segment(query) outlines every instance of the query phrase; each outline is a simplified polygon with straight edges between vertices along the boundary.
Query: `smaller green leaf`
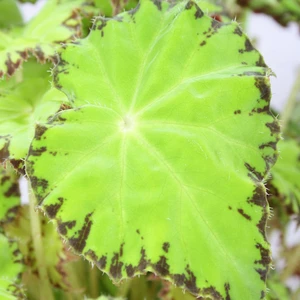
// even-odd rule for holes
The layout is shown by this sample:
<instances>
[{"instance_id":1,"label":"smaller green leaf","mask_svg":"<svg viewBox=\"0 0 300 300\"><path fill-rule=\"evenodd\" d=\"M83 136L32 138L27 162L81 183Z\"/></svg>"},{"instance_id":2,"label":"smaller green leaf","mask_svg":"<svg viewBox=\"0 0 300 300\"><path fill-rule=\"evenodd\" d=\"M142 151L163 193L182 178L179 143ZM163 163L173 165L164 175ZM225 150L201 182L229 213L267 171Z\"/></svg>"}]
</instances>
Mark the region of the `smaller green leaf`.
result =
<instances>
[{"instance_id":1,"label":"smaller green leaf","mask_svg":"<svg viewBox=\"0 0 300 300\"><path fill-rule=\"evenodd\" d=\"M0 233L0 267L1 265L0 272L0 300L17 299L25 299L24 293L19 285L20 277L21 272L23 271L22 258L21 254L17 246L16 242L9 241L6 236Z\"/></svg>"},{"instance_id":2,"label":"smaller green leaf","mask_svg":"<svg viewBox=\"0 0 300 300\"><path fill-rule=\"evenodd\" d=\"M29 62L24 65L24 80L19 83L15 81L12 83L8 80L8 88L0 86L0 157L1 161L6 159L15 160L20 160L25 158L28 152L30 143L34 136L35 124L41 122L45 122L52 115L59 110L62 104L67 102L66 96L61 92L56 89L50 89L49 76L46 72L50 66Z\"/></svg>"},{"instance_id":3,"label":"smaller green leaf","mask_svg":"<svg viewBox=\"0 0 300 300\"><path fill-rule=\"evenodd\" d=\"M45 217L41 215L40 217L41 223L41 230L42 242L44 249L44 261L50 281L53 287L70 292L77 292L84 289L83 282L77 282L76 278L74 278L74 269L69 265L71 264L79 259L79 258L68 251L65 244L62 241L53 224ZM29 215L28 206L22 206L19 210L14 222L5 225L5 231L10 238L18 241L18 246L22 254L26 268L23 275L25 284L28 291L28 295L34 299L38 299L38 293L35 298L36 287L39 283L40 277L39 279L37 268L36 255L33 249L33 242Z\"/></svg>"},{"instance_id":4,"label":"smaller green leaf","mask_svg":"<svg viewBox=\"0 0 300 300\"><path fill-rule=\"evenodd\" d=\"M84 6L84 0L77 0L73 1L69 0L62 1L56 0L49 0L37 16L29 22L26 26L15 28L8 32L0 32L0 79L4 74L12 75L27 58L31 53L35 55L39 61L44 63L47 59L55 61L55 52L62 42L69 41L81 36L81 20L80 11Z\"/></svg>"},{"instance_id":5,"label":"smaller green leaf","mask_svg":"<svg viewBox=\"0 0 300 300\"><path fill-rule=\"evenodd\" d=\"M53 223L49 223L48 218L42 216L41 220L42 224L42 231L44 251L45 259L45 263L47 268L50 281L53 286L57 288L61 289L65 291L72 291L76 288L75 283L72 279L71 272L75 271L68 268L68 264L73 261L79 259L78 257L67 251L67 247L62 241Z\"/></svg>"},{"instance_id":6,"label":"smaller green leaf","mask_svg":"<svg viewBox=\"0 0 300 300\"><path fill-rule=\"evenodd\" d=\"M271 172L272 176L270 183L271 196L270 199L276 204L276 202L282 205L286 208L289 213L300 213L300 147L296 141L290 139L280 141L278 145L280 153L280 155L277 161Z\"/></svg>"},{"instance_id":7,"label":"smaller green leaf","mask_svg":"<svg viewBox=\"0 0 300 300\"><path fill-rule=\"evenodd\" d=\"M16 173L11 166L7 165L5 169L0 163L0 225L9 221L13 218L20 203L20 193L18 181L18 177Z\"/></svg>"},{"instance_id":8,"label":"smaller green leaf","mask_svg":"<svg viewBox=\"0 0 300 300\"><path fill-rule=\"evenodd\" d=\"M239 0L237 1L240 5L248 7L254 11L260 13L264 13L271 16L279 23L285 27L289 22L295 21L296 22L300 22L300 5L299 0L271 0L273 1L267 0Z\"/></svg>"}]
</instances>

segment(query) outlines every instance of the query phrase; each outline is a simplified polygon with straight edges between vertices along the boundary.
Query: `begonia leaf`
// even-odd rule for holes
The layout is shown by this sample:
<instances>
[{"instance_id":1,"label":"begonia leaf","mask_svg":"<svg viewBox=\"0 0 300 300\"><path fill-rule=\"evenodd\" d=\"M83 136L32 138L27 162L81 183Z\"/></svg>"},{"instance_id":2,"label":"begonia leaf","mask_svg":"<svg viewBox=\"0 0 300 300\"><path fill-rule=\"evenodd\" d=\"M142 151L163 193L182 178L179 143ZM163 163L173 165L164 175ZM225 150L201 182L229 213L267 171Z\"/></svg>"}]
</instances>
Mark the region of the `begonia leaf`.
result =
<instances>
[{"instance_id":1,"label":"begonia leaf","mask_svg":"<svg viewBox=\"0 0 300 300\"><path fill-rule=\"evenodd\" d=\"M113 19L98 17L88 38L67 45L62 51L59 64L54 71L54 84L65 93L76 108L60 112L48 122L37 126L26 165L28 174L41 208L57 223L58 229L77 253L82 254L110 276L115 282L151 271L195 295L215 299L258 299L264 298L266 277L270 262L269 245L265 236L265 228L269 210L263 181L277 157L276 144L278 137L279 125L269 111L270 92L269 79L271 72L236 22L223 24L205 15L194 1L184 1L175 6L167 2L144 0L134 10L120 14Z\"/></svg>"},{"instance_id":2,"label":"begonia leaf","mask_svg":"<svg viewBox=\"0 0 300 300\"><path fill-rule=\"evenodd\" d=\"M84 287L82 282L77 283L74 279L74 266L70 268L70 265L77 259L74 254L68 252L67 248L61 239L54 225L50 223L46 217L40 215L41 227L41 237L43 246L44 262L51 285L56 288L66 291L77 292ZM39 276L36 257L36 253L33 247L33 239L31 229L30 219L28 210L28 206L24 205L18 210L13 222L5 225L5 232L10 238L18 241L18 248L22 255L24 264L26 268L24 271L23 278L29 297L35 299L39 297L39 291L36 287L42 279Z\"/></svg>"},{"instance_id":3,"label":"begonia leaf","mask_svg":"<svg viewBox=\"0 0 300 300\"><path fill-rule=\"evenodd\" d=\"M46 65L41 65L31 62L29 62L24 65L24 80L11 84L11 80L7 83L8 87L0 84L0 158L2 161L7 159L14 160L20 160L25 158L28 152L31 141L34 135L35 128L35 124L39 122L45 122L52 115L57 112L66 99L65 95L58 90L51 87L49 81L50 77L46 70L50 67Z\"/></svg>"}]
</instances>

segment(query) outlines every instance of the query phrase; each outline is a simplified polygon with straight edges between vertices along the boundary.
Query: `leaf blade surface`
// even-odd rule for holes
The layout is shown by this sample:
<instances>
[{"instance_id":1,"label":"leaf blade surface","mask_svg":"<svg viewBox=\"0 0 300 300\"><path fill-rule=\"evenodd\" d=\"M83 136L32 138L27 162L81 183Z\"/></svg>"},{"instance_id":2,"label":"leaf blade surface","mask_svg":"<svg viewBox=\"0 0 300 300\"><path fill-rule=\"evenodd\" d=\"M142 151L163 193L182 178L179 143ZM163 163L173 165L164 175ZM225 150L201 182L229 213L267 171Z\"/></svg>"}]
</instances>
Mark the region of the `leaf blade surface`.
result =
<instances>
[{"instance_id":1,"label":"leaf blade surface","mask_svg":"<svg viewBox=\"0 0 300 300\"><path fill-rule=\"evenodd\" d=\"M259 299L264 292L266 275L270 261L268 244L265 238L265 228L268 211L263 180L277 157L275 146L278 139L278 125L269 112L270 91L268 80L270 72L260 55L235 23L224 25L204 15L194 2L184 2L172 8L164 2L143 1L133 12L121 14L113 19L98 18L89 37L76 44L68 45L61 55L61 61L55 72L55 83L78 108L59 113L53 121L39 127L32 148L37 149L45 148L42 154L28 156L27 169L39 201L49 217L56 220L60 232L77 252L82 253L116 281L149 271L156 273L196 295L216 299L237 298L244 294L245 299Z\"/></svg>"}]
</instances>

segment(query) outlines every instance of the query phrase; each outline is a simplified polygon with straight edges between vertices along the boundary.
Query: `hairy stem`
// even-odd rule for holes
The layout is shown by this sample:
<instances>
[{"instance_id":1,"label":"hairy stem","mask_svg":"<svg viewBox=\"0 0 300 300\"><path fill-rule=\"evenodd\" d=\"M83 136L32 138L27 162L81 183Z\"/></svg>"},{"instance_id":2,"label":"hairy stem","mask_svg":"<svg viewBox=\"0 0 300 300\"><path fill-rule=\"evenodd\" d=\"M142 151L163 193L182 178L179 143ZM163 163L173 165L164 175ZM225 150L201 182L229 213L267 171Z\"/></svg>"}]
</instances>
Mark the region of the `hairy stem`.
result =
<instances>
[{"instance_id":1,"label":"hairy stem","mask_svg":"<svg viewBox=\"0 0 300 300\"><path fill-rule=\"evenodd\" d=\"M118 291L117 296L120 297L127 298L127 296L129 292L132 280L133 279L126 279L128 280L124 280L118 287Z\"/></svg>"},{"instance_id":2,"label":"hairy stem","mask_svg":"<svg viewBox=\"0 0 300 300\"><path fill-rule=\"evenodd\" d=\"M137 300L144 299L147 294L146 276L144 275L140 277L134 277L131 282L130 291L130 299L133 300Z\"/></svg>"},{"instance_id":3,"label":"hairy stem","mask_svg":"<svg viewBox=\"0 0 300 300\"><path fill-rule=\"evenodd\" d=\"M284 111L283 111L281 120L282 132L284 133L288 124L289 121L297 100L297 96L300 90L300 67L295 81L290 95L285 106Z\"/></svg>"},{"instance_id":4,"label":"hairy stem","mask_svg":"<svg viewBox=\"0 0 300 300\"><path fill-rule=\"evenodd\" d=\"M97 298L99 295L99 285L98 280L99 282L98 271L97 267L93 266L90 270L90 294L92 298Z\"/></svg>"},{"instance_id":5,"label":"hairy stem","mask_svg":"<svg viewBox=\"0 0 300 300\"><path fill-rule=\"evenodd\" d=\"M40 294L40 299L49 300L54 300L54 299L47 271L44 258L44 251L41 236L42 236L41 229L41 225L40 218L38 213L35 209L36 203L36 199L31 188L30 183L29 184L29 197L30 215L31 231L36 260L37 264L37 268L40 280L38 286Z\"/></svg>"}]
</instances>

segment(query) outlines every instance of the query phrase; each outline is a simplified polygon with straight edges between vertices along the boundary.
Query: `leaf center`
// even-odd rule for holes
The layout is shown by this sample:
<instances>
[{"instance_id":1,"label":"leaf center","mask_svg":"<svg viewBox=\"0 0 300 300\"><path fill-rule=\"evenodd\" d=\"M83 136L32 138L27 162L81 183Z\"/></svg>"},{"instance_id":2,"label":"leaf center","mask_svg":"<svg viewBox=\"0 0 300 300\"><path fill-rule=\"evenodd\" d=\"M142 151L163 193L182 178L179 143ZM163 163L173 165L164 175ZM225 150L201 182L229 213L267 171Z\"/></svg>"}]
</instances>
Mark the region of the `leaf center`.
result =
<instances>
[{"instance_id":1,"label":"leaf center","mask_svg":"<svg viewBox=\"0 0 300 300\"><path fill-rule=\"evenodd\" d=\"M135 126L135 123L133 117L131 116L125 115L127 116L124 116L123 120L122 120L120 125L122 133L123 132L127 132L132 131Z\"/></svg>"}]
</instances>

